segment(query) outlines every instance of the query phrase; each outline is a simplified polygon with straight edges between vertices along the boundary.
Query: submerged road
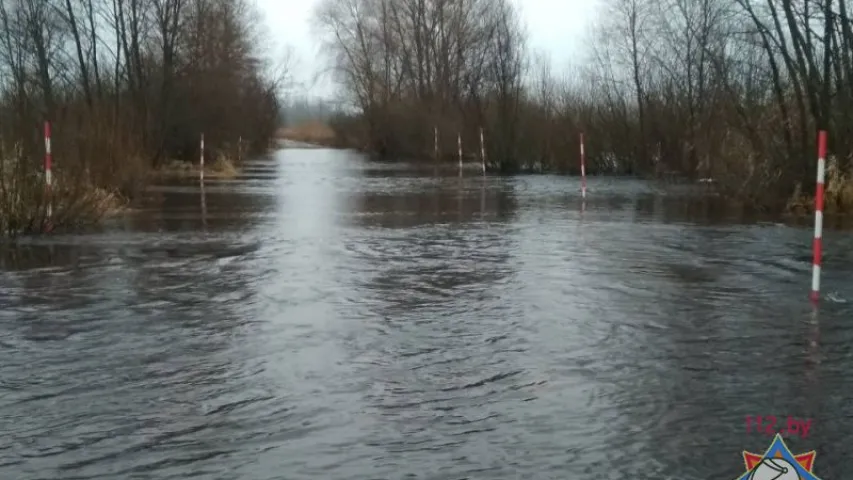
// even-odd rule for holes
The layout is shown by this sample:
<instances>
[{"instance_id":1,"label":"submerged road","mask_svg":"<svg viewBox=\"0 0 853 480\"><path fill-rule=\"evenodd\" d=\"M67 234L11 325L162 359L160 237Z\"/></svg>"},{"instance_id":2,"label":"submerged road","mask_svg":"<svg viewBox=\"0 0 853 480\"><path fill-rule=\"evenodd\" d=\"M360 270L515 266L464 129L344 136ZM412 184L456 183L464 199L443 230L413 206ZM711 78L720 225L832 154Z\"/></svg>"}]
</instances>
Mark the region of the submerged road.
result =
<instances>
[{"instance_id":1,"label":"submerged road","mask_svg":"<svg viewBox=\"0 0 853 480\"><path fill-rule=\"evenodd\" d=\"M155 187L140 210L95 233L36 239L0 251L0 479L448 479L687 478L732 480L744 473L743 449L763 454L773 437L747 430L746 416L777 416L779 427L790 418L812 421L807 435L785 434L794 454L817 449L814 472L823 479L848 478L851 470L853 363L853 235L826 230L823 286L830 297L815 314L808 303L811 227L724 216L706 203L661 193L637 180L591 178L587 202L581 203L577 179L547 176L508 178L447 175L368 162L350 152L320 149L285 149L253 162L236 181L207 181L203 203L196 183Z\"/></svg>"}]
</instances>

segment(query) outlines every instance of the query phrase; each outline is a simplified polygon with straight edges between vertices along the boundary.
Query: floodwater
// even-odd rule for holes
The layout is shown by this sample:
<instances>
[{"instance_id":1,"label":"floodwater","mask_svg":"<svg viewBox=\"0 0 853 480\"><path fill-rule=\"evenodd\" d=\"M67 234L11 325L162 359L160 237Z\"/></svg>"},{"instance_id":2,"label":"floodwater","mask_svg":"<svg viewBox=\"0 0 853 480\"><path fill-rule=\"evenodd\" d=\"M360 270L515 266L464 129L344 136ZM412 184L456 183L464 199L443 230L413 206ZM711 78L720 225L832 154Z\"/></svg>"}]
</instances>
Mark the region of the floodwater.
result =
<instances>
[{"instance_id":1,"label":"floodwater","mask_svg":"<svg viewBox=\"0 0 853 480\"><path fill-rule=\"evenodd\" d=\"M535 176L512 178L446 175L367 162L351 152L288 148L249 165L241 179L207 182L203 198L195 182L152 189L144 207L94 233L29 240L0 254L0 478L25 479L581 479L689 478L731 480L744 474L743 449L762 454L773 438L746 431L746 415L812 419L808 438L786 437L794 454L817 449L814 472L823 479L850 478L853 380L853 237L843 231L826 231L823 285L828 296L816 313L808 303L811 227L736 217L636 180L592 178L586 203L580 200L578 178Z\"/></svg>"}]
</instances>

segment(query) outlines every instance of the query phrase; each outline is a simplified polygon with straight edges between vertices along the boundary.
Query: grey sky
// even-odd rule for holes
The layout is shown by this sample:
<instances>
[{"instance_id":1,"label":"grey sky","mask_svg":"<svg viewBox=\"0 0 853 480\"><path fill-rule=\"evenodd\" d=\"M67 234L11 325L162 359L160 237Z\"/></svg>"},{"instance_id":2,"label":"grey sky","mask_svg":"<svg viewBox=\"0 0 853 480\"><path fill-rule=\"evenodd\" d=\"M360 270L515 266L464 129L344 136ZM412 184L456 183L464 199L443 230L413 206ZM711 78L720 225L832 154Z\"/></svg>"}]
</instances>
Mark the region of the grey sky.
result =
<instances>
[{"instance_id":1,"label":"grey sky","mask_svg":"<svg viewBox=\"0 0 853 480\"><path fill-rule=\"evenodd\" d=\"M528 29L531 47L549 53L556 70L560 70L570 61L577 60L586 53L585 46L589 40L588 33L592 24L596 21L596 11L600 0L512 0L518 6ZM311 96L331 96L335 86L328 80L314 81L317 74L325 65L326 60L320 53L317 39L311 29L311 17L318 0L257 0L275 42L274 49L282 52L286 45L291 45L297 57L295 79L306 88Z\"/></svg>"}]
</instances>

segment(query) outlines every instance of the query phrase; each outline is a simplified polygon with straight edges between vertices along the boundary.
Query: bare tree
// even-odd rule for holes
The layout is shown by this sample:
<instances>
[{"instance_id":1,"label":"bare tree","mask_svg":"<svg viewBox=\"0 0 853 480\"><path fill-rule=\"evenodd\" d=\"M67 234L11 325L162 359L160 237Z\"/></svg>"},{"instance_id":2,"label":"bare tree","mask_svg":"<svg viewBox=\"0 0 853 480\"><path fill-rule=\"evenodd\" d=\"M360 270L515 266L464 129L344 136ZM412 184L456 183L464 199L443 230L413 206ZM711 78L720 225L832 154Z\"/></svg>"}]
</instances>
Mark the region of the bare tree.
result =
<instances>
[{"instance_id":1,"label":"bare tree","mask_svg":"<svg viewBox=\"0 0 853 480\"><path fill-rule=\"evenodd\" d=\"M246 0L7 0L0 4L0 152L15 152L16 169L5 169L0 178L0 192L8 185L25 185L21 178L33 178L41 168L43 153L42 127L44 120L53 123L53 148L57 155L56 175L65 185L78 184L83 188L105 188L130 194L146 176L146 171L166 159L197 160L198 133L206 131L210 151L227 151L241 136L245 145L257 151L266 148L278 125L278 100L282 71L274 78L263 50L263 39L257 33L255 10ZM0 210L0 225L22 228L39 223L28 219L9 223Z\"/></svg>"},{"instance_id":2,"label":"bare tree","mask_svg":"<svg viewBox=\"0 0 853 480\"><path fill-rule=\"evenodd\" d=\"M447 133L441 141L452 141L459 131L469 144L481 124L487 126L489 156L504 171L522 170L534 166L572 171L578 143L566 139L568 130L588 132L590 167L636 174L666 171L689 178L713 177L724 194L766 205L782 202L801 184L812 185L816 129L829 129L833 150L846 157L853 153L853 28L849 14L851 0L606 0L602 27L596 32L584 73L557 87L545 61L536 59L534 80L528 80L529 66L525 32L512 4L504 0L323 0L316 16L318 29L341 84L361 113L346 123L367 134L359 144L389 156L432 155L433 127ZM449 145L440 145L443 152L456 151Z\"/></svg>"}]
</instances>

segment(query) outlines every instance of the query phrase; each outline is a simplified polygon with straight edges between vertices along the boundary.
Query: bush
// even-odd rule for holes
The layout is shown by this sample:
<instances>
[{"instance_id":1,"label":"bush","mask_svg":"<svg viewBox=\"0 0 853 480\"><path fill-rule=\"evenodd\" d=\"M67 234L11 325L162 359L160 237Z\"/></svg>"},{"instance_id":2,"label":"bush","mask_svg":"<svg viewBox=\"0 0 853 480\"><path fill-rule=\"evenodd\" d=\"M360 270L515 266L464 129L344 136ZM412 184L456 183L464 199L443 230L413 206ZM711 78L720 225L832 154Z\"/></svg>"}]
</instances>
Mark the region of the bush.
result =
<instances>
[{"instance_id":1,"label":"bush","mask_svg":"<svg viewBox=\"0 0 853 480\"><path fill-rule=\"evenodd\" d=\"M127 201L117 192L113 192L96 186L89 182L71 182L64 180L62 176L55 178L51 188L46 188L43 170L36 162L23 156L20 147L4 148L0 144L0 236L13 237L23 234L41 233L66 228L73 228L95 224L105 215L121 210Z\"/></svg>"}]
</instances>

